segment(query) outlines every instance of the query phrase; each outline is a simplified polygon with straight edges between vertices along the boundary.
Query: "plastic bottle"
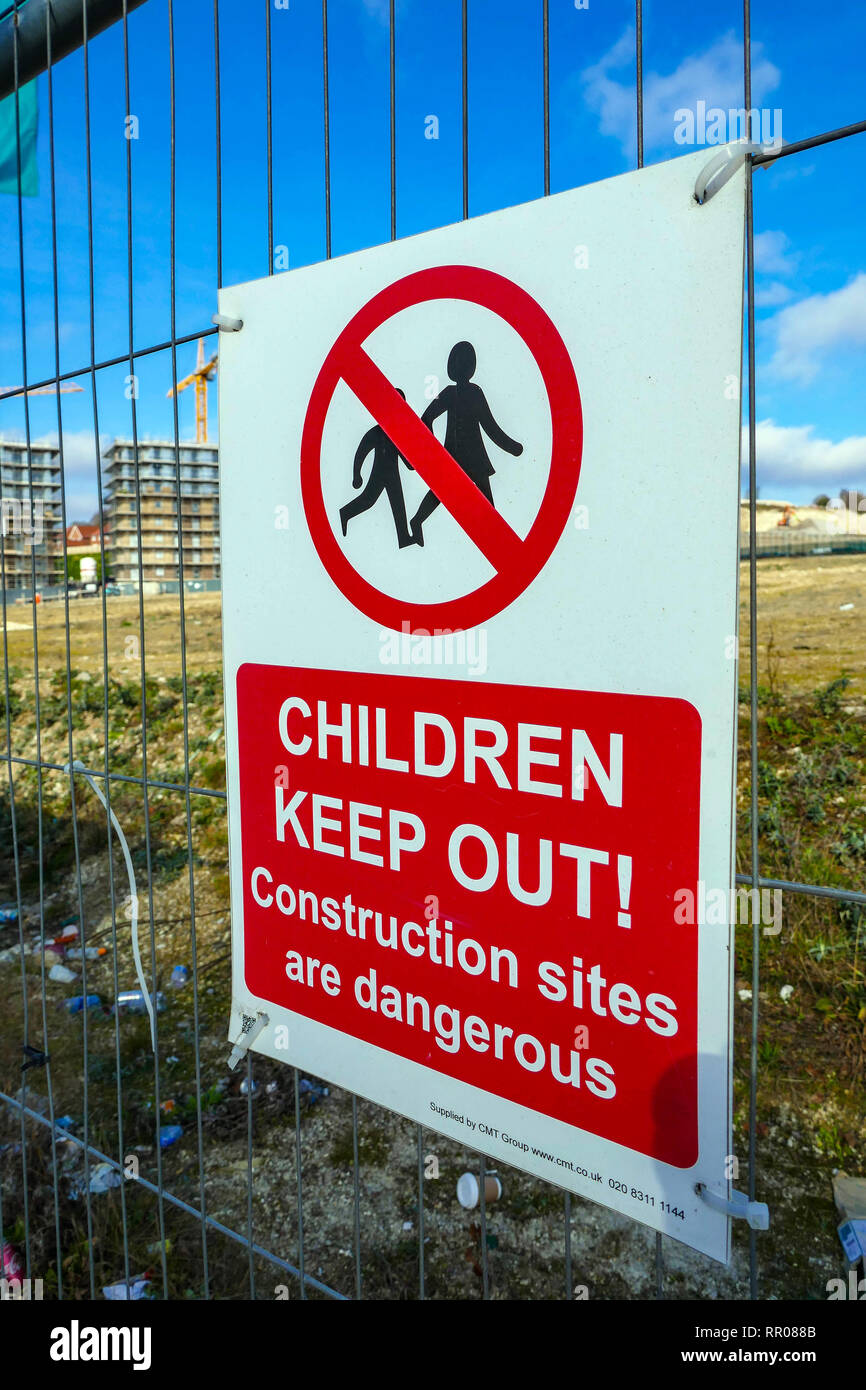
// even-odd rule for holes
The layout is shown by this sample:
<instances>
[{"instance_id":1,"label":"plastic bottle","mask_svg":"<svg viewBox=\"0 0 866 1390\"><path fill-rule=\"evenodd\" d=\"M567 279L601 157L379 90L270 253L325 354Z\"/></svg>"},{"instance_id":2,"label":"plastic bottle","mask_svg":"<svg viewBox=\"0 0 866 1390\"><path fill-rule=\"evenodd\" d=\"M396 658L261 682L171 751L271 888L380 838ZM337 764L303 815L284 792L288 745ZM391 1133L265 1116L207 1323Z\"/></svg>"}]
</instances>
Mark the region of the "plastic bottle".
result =
<instances>
[{"instance_id":1,"label":"plastic bottle","mask_svg":"<svg viewBox=\"0 0 866 1390\"><path fill-rule=\"evenodd\" d=\"M118 994L114 1008L120 1013L143 1014L147 1012L144 993L140 990L130 990ZM165 1008L165 998L162 992L158 991L156 995L156 1012L163 1012Z\"/></svg>"}]
</instances>

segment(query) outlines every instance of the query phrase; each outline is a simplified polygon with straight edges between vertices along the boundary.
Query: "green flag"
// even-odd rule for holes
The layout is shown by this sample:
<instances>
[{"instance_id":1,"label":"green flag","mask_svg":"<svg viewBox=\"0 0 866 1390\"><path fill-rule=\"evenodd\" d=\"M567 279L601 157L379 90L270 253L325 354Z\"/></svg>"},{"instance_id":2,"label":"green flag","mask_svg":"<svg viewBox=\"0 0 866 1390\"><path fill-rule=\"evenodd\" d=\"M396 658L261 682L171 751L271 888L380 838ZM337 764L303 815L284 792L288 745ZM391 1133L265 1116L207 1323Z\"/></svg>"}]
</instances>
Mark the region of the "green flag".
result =
<instances>
[{"instance_id":1,"label":"green flag","mask_svg":"<svg viewBox=\"0 0 866 1390\"><path fill-rule=\"evenodd\" d=\"M39 188L36 149L38 117L37 84L35 80L20 89L17 95L18 103L18 116L16 121L16 93L0 101L0 193L17 195L19 186L16 145L20 128L20 151L21 193L25 196L38 196Z\"/></svg>"}]
</instances>

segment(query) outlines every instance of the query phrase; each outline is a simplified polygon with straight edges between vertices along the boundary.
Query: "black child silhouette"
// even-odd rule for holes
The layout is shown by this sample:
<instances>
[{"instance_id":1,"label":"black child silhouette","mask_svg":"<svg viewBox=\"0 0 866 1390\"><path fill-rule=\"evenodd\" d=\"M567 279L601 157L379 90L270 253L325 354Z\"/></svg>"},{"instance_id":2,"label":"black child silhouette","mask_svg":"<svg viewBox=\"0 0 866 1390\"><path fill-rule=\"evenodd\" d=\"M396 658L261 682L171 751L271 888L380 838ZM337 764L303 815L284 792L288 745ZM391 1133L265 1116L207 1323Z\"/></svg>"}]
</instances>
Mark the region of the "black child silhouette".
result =
<instances>
[{"instance_id":1,"label":"black child silhouette","mask_svg":"<svg viewBox=\"0 0 866 1390\"><path fill-rule=\"evenodd\" d=\"M400 458L412 472L414 467L398 451L382 427L377 424L364 435L355 454L353 473L353 487L357 489L362 485L362 466L368 454L374 452L373 462L367 485L359 496L340 509L341 532L345 538L349 520L372 507L384 490L387 494L397 534L399 547L403 548L413 543L407 527L406 511L399 471ZM398 394L405 400L405 393L398 388Z\"/></svg>"},{"instance_id":2,"label":"black child silhouette","mask_svg":"<svg viewBox=\"0 0 866 1390\"><path fill-rule=\"evenodd\" d=\"M465 341L456 344L448 355L447 372L453 384L444 388L423 413L422 421L432 428L432 422L444 412L448 412L444 447L492 504L493 500L490 478L495 471L488 457L482 435L482 429L496 445L514 456L522 454L523 446L508 436L494 420L482 388L470 381L476 369L476 355L472 343ZM431 489L423 498L411 522L412 539L419 545L424 545L422 525L440 502Z\"/></svg>"}]
</instances>

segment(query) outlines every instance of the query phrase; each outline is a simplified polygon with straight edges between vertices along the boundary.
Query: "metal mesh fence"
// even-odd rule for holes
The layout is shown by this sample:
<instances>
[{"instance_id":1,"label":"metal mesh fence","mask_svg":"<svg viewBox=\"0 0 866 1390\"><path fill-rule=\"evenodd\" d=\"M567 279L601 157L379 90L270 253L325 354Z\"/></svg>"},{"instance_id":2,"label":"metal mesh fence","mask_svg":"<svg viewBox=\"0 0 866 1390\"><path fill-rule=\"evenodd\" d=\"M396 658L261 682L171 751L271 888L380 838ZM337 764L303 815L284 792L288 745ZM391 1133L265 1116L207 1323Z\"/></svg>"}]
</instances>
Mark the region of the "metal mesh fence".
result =
<instances>
[{"instance_id":1,"label":"metal mesh fence","mask_svg":"<svg viewBox=\"0 0 866 1390\"><path fill-rule=\"evenodd\" d=\"M685 1297L710 1277L698 1256L685 1261L674 1242L619 1219L608 1229L602 1210L518 1173L504 1175L512 1222L492 1218L485 1196L486 1160L352 1096L327 1092L318 1079L248 1058L241 1086L225 1089L229 919L217 615L189 588L182 528L178 350L216 332L206 321L224 273L224 225L236 195L222 187L224 114L248 96L227 80L221 29L226 0L198 6L199 64L210 68L211 118L193 133L179 125L176 5L164 0L164 71L169 168L164 202L146 213L166 225L169 245L169 331L157 342L141 342L133 141L110 169L111 199L126 221L126 256L114 292L126 300L127 343L124 351L101 352L100 227L102 142L96 139L93 38L83 4L80 56L84 120L83 161L74 172L59 165L53 8L44 7L50 215L33 232L20 186L16 205L21 385L0 392L0 410L13 406L28 453L29 500L34 503L30 390L45 386L55 393L64 571L67 567L67 438L59 388L75 381L89 393L97 486L104 504L100 415L104 397L153 367L174 391L171 473L177 492L177 577L146 593L143 546L137 548L138 580L121 593L73 603L68 585L45 589L33 568L29 590L6 588L5 540L0 539L0 575L4 628L3 856L10 871L3 973L5 1134L0 1240L21 1246L28 1277L45 1277L47 1297L98 1297L103 1286L146 1272L162 1297L490 1297L496 1294L573 1298L576 1285L638 1296ZM748 838L738 849L738 884L863 909L866 892L763 875L759 853L759 707L757 558L768 544L756 533L755 252L752 176L772 156L756 155L748 166L745 357L750 517L748 556ZM200 295L202 323L178 318L178 150L191 137L213 174L214 274ZM146 1018L103 1009L100 990L116 1000L128 985L130 894L116 826L129 839L153 990L166 996L151 1054ZM86 352L73 367L64 366L60 240L73 178L87 257ZM262 53L253 98L263 109L266 246L268 273L275 270L275 95L285 79L272 54L273 7L261 0ZM753 923L749 950L752 994L746 1047L748 1193L758 1195L761 924ZM397 235L399 6L387 5L387 180L381 185L393 240ZM459 71L462 217L470 216L471 3L455 8L453 62ZM536 0L540 102L537 136L543 193L551 193L551 21L549 0ZM331 161L333 81L329 71L329 4L321 6L321 160L325 255L332 253ZM81 1006L71 1014L52 993L52 938L78 927ZM127 120L135 114L134 18L123 5L118 100ZM440 1165L450 1173L471 1165L481 1178L478 1217L461 1214L437 1174ZM728 1295L762 1292L756 1233L738 1232L739 1265ZM35 238L54 309L48 322L33 320L25 247ZM637 166L644 160L643 6L635 0L635 114ZM787 145L771 158L787 159L866 130L864 122ZM128 396L138 516L143 409L134 390ZM33 337L52 343L53 371L29 378ZM744 106L751 108L750 4L743 8ZM175 956L189 961L189 979L173 994L167 974ZM29 631L26 670L10 659L10 636ZM612 1246L627 1280L596 1280ZM12 28L15 109L20 93L17 31ZM808 543L792 536L774 540L781 554ZM184 1134L182 1155L167 1131L178 1121ZM101 530L100 561L106 574L106 536ZM82 650L94 658L82 680Z\"/></svg>"}]
</instances>

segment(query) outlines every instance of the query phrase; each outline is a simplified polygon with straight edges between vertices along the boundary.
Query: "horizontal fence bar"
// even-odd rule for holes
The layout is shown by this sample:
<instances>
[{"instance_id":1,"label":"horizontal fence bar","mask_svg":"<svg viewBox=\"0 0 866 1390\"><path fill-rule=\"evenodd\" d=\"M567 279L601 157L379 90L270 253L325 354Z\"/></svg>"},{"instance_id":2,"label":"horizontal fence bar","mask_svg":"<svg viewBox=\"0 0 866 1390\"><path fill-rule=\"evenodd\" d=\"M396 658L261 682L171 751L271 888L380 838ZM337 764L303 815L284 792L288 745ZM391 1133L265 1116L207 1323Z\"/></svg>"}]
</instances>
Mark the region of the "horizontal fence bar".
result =
<instances>
[{"instance_id":1,"label":"horizontal fence bar","mask_svg":"<svg viewBox=\"0 0 866 1390\"><path fill-rule=\"evenodd\" d=\"M76 370L64 372L37 382L28 381L27 385L18 387L0 392L0 401L25 395L28 392L82 376L110 367L128 364L131 359L153 354L206 337L215 335L220 331L215 326L172 339L161 343L129 351L117 357L92 363Z\"/></svg>"},{"instance_id":2,"label":"horizontal fence bar","mask_svg":"<svg viewBox=\"0 0 866 1390\"><path fill-rule=\"evenodd\" d=\"M779 889L812 896L824 897L839 901L851 902L866 906L866 893L853 890L840 889L828 886L813 885L792 881L759 877L757 881L759 887ZM736 874L736 882L745 885L753 885L752 875Z\"/></svg>"},{"instance_id":3,"label":"horizontal fence bar","mask_svg":"<svg viewBox=\"0 0 866 1390\"><path fill-rule=\"evenodd\" d=\"M165 1186L158 1186L139 1176L135 1179L126 1179L164 1199L199 1221L204 1220L208 1226L236 1242L300 1281L301 1277L300 1271L288 1261L234 1231L209 1215L202 1216L201 1211L170 1192ZM93 1146L88 1144L62 1127L6 1093L0 1090L0 1101L53 1131L55 1136L74 1143L89 1155L108 1165L114 1170L123 1174L123 1168L121 1164ZM303 1283L338 1301L350 1301L347 1296L335 1290L315 1277L304 1273Z\"/></svg>"},{"instance_id":4,"label":"horizontal fence bar","mask_svg":"<svg viewBox=\"0 0 866 1390\"><path fill-rule=\"evenodd\" d=\"M143 4L143 0L20 0L0 15L0 101L28 82L33 80L66 56L80 49L82 44L83 17L86 10L87 36L92 38ZM52 15L52 30L49 41L46 22L47 11Z\"/></svg>"},{"instance_id":5,"label":"horizontal fence bar","mask_svg":"<svg viewBox=\"0 0 866 1390\"><path fill-rule=\"evenodd\" d=\"M804 883L796 881L760 877L757 882L759 887L782 889L791 892L856 903L866 906L866 892ZM156 788L200 795L226 800L226 790L210 789L149 778L145 779L128 775L108 772L108 780ZM0 750L3 761L31 767L63 772L67 770L64 765L42 760L29 759L14 755L10 759ZM748 885L753 884L752 875L736 874L737 884ZM89 768L82 771L93 777L105 780L106 776L104 772Z\"/></svg>"},{"instance_id":6,"label":"horizontal fence bar","mask_svg":"<svg viewBox=\"0 0 866 1390\"><path fill-rule=\"evenodd\" d=\"M782 889L791 892L866 905L866 892L804 883L797 881L758 877L758 887ZM108 780L167 790L206 796L223 800L227 799L226 791L170 782L149 778L145 779L128 775L108 772ZM8 757L0 749L0 757L4 762L62 772L66 771L65 765L16 756ZM753 882L751 875L736 874L736 883L750 886ZM87 768L82 771L93 777L105 780L106 774L102 771Z\"/></svg>"},{"instance_id":7,"label":"horizontal fence bar","mask_svg":"<svg viewBox=\"0 0 866 1390\"><path fill-rule=\"evenodd\" d=\"M100 779L128 783L165 790L170 790L199 795L225 800L227 796L226 790L202 788L190 785L156 780L152 778L142 778L129 775L101 771L87 768L76 768L76 772ZM68 772L66 765L7 754L0 750L0 757L5 762L12 762L20 765L63 772Z\"/></svg>"},{"instance_id":8,"label":"horizontal fence bar","mask_svg":"<svg viewBox=\"0 0 866 1390\"><path fill-rule=\"evenodd\" d=\"M864 120L795 142L783 145L777 149L763 152L752 156L752 162L754 166L771 164L786 156L812 149L835 141L866 132L866 120Z\"/></svg>"},{"instance_id":9,"label":"horizontal fence bar","mask_svg":"<svg viewBox=\"0 0 866 1390\"><path fill-rule=\"evenodd\" d=\"M756 549L757 558L856 553L866 552L866 533L828 533L814 532L777 536L771 531L758 534ZM740 547L740 559L745 562L750 556L750 546L745 540ZM858 519L866 519L866 513L858 513Z\"/></svg>"}]
</instances>

